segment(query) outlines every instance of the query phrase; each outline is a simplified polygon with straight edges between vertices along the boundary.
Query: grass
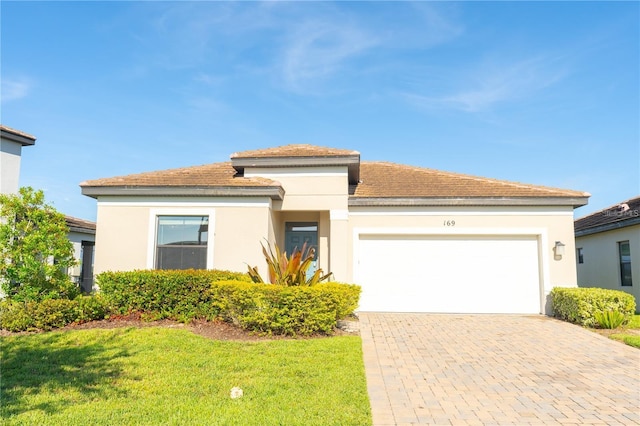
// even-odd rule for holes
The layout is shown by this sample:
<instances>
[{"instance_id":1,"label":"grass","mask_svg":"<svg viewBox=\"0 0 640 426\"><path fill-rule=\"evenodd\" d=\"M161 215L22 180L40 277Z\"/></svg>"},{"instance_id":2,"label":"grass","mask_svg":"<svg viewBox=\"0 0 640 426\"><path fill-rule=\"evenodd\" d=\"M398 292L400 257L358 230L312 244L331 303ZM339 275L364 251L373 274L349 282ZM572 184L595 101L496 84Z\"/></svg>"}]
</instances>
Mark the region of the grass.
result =
<instances>
[{"instance_id":1,"label":"grass","mask_svg":"<svg viewBox=\"0 0 640 426\"><path fill-rule=\"evenodd\" d=\"M640 315L636 314L627 325L620 328L621 332L610 335L610 338L622 341L628 345L638 348L640 348L640 335L634 334L625 333L625 331L629 329L640 330Z\"/></svg>"},{"instance_id":2,"label":"grass","mask_svg":"<svg viewBox=\"0 0 640 426\"><path fill-rule=\"evenodd\" d=\"M246 342L214 341L182 329L153 328L92 329L6 337L1 342L2 363L0 423L4 425L159 425L371 425L371 418L362 358L361 341L356 335L317 339ZM229 393L234 385L243 388L244 397L231 400Z\"/></svg>"}]
</instances>

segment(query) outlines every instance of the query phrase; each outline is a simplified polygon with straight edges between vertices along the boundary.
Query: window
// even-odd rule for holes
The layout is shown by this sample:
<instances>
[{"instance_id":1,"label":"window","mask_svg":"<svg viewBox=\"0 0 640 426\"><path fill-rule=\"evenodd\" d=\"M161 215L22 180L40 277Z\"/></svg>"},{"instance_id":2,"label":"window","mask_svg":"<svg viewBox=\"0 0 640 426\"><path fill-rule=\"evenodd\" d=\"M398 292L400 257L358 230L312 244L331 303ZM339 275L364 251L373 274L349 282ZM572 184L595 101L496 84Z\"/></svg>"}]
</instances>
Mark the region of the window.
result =
<instances>
[{"instance_id":1,"label":"window","mask_svg":"<svg viewBox=\"0 0 640 426\"><path fill-rule=\"evenodd\" d=\"M157 216L157 240L155 265L157 269L206 269L208 230L208 216Z\"/></svg>"},{"instance_id":2,"label":"window","mask_svg":"<svg viewBox=\"0 0 640 426\"><path fill-rule=\"evenodd\" d=\"M583 248L577 248L577 260L579 264L583 264L584 263L583 252Z\"/></svg>"},{"instance_id":3,"label":"window","mask_svg":"<svg viewBox=\"0 0 640 426\"><path fill-rule=\"evenodd\" d=\"M621 286L632 286L631 263L631 258L629 241L618 242L619 259L620 263Z\"/></svg>"}]
</instances>

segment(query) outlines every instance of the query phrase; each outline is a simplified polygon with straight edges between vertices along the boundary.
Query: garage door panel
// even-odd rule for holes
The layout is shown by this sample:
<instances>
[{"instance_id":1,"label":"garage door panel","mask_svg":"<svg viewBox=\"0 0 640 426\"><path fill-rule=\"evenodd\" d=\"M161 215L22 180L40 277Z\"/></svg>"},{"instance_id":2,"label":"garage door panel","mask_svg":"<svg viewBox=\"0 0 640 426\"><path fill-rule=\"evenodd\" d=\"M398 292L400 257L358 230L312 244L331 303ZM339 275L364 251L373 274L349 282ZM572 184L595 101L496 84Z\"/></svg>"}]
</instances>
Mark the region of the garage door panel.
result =
<instances>
[{"instance_id":1,"label":"garage door panel","mask_svg":"<svg viewBox=\"0 0 640 426\"><path fill-rule=\"evenodd\" d=\"M359 242L358 280L363 289L359 310L409 312L525 313L540 313L540 294L537 239L520 237L494 238L459 237L450 238L434 237L364 236Z\"/></svg>"}]
</instances>

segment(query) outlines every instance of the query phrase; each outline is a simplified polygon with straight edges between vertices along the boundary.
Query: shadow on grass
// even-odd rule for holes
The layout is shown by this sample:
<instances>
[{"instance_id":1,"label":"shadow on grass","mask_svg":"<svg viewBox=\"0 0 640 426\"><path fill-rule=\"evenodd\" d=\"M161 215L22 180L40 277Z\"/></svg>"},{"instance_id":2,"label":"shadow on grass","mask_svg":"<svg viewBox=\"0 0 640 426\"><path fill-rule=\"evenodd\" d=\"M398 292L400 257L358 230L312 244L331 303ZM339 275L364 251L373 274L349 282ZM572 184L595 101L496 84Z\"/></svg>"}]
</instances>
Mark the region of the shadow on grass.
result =
<instances>
[{"instance_id":1,"label":"shadow on grass","mask_svg":"<svg viewBox=\"0 0 640 426\"><path fill-rule=\"evenodd\" d=\"M21 336L2 340L0 346L0 366L1 370L0 383L0 418L5 418L32 410L41 410L47 414L55 412L75 403L79 393L85 398L107 398L111 396L122 395L123 391L116 388L117 379L123 374L122 359L131 355L119 345L110 342L119 336L115 334L100 336L89 341L75 338L64 333L55 332L50 334ZM52 398L38 398L38 394L46 393L56 396Z\"/></svg>"}]
</instances>

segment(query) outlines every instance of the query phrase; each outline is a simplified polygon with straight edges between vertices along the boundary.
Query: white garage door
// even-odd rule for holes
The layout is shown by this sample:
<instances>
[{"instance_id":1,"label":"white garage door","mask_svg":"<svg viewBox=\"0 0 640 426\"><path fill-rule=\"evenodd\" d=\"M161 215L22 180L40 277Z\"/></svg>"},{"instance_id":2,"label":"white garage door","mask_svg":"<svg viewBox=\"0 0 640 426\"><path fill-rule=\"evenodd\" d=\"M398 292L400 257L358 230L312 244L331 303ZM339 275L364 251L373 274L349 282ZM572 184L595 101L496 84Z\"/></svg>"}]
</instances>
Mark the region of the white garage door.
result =
<instances>
[{"instance_id":1,"label":"white garage door","mask_svg":"<svg viewBox=\"0 0 640 426\"><path fill-rule=\"evenodd\" d=\"M357 249L356 280L362 287L360 311L459 313L541 313L538 244L536 237L442 237L361 235Z\"/></svg>"}]
</instances>

